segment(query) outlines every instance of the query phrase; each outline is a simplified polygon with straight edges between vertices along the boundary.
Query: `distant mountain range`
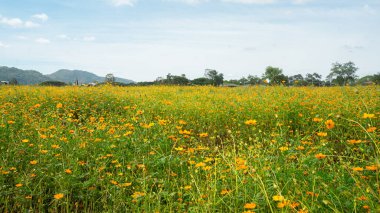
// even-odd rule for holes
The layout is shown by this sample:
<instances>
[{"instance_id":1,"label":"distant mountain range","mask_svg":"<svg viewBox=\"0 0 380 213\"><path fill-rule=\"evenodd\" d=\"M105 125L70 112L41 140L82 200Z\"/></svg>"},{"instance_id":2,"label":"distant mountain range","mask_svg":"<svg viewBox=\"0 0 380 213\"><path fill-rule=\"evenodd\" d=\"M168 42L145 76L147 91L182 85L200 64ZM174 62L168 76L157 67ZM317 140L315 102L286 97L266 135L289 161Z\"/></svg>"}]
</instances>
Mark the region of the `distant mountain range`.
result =
<instances>
[{"instance_id":1,"label":"distant mountain range","mask_svg":"<svg viewBox=\"0 0 380 213\"><path fill-rule=\"evenodd\" d=\"M76 82L78 80L78 84L87 84L93 82L104 82L105 77L101 77L87 71L62 69L55 72L51 74L44 75L38 71L32 70L24 70L12 67L0 66L0 81L8 81L17 80L18 84L23 84L27 85L38 84L47 81L60 81L69 84ZM115 77L115 81L127 84L134 83L134 81L127 79Z\"/></svg>"}]
</instances>

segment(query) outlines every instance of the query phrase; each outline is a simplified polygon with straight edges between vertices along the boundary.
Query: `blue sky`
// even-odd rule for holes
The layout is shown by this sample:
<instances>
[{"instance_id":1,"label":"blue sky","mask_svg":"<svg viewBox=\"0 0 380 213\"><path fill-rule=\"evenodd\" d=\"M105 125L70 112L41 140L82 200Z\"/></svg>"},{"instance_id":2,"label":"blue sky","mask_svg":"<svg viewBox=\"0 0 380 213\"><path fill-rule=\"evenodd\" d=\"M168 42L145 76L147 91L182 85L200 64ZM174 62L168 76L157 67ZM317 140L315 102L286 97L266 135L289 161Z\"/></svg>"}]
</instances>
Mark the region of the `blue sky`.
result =
<instances>
[{"instance_id":1,"label":"blue sky","mask_svg":"<svg viewBox=\"0 0 380 213\"><path fill-rule=\"evenodd\" d=\"M62 68L87 70L104 77L108 73L137 81L149 81L170 73L174 75L184 74L191 79L203 76L205 69L214 69L225 74L225 79L237 79L250 74L261 76L267 66L281 67L286 75L304 74L316 72L326 76L329 72L332 63L353 61L359 68L358 76L380 72L380 0L2 0L0 4L0 65L37 70L47 74Z\"/></svg>"}]
</instances>

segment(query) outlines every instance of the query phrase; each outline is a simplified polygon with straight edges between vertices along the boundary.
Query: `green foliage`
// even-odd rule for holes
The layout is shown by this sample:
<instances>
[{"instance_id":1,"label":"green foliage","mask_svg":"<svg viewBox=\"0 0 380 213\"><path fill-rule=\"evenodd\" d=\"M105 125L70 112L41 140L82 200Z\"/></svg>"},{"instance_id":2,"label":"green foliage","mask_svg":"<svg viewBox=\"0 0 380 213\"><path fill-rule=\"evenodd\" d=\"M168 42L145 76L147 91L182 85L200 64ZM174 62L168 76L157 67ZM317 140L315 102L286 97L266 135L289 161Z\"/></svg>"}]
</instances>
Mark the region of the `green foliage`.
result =
<instances>
[{"instance_id":1,"label":"green foliage","mask_svg":"<svg viewBox=\"0 0 380 213\"><path fill-rule=\"evenodd\" d=\"M197 78L192 80L191 83L195 85L212 85L213 82L208 78L202 77L201 78Z\"/></svg>"},{"instance_id":2,"label":"green foliage","mask_svg":"<svg viewBox=\"0 0 380 213\"><path fill-rule=\"evenodd\" d=\"M341 64L337 62L333 64L332 63L331 73L326 77L330 79L335 83L336 83L341 86L346 85L350 83L354 83L354 82L357 77L355 74L358 69L352 61L348 62L343 64Z\"/></svg>"},{"instance_id":3,"label":"green foliage","mask_svg":"<svg viewBox=\"0 0 380 213\"><path fill-rule=\"evenodd\" d=\"M206 69L205 72L205 77L206 77L211 80L212 85L216 86L220 86L219 85L223 84L223 80L224 78L222 73L219 73L215 70L210 69Z\"/></svg>"},{"instance_id":4,"label":"green foliage","mask_svg":"<svg viewBox=\"0 0 380 213\"><path fill-rule=\"evenodd\" d=\"M36 71L32 70L23 70L11 67L7 67L3 66L1 67L0 68L0 81L8 81L11 83L12 79L14 84L15 83L23 85L27 85L38 84L42 82L51 80L51 79Z\"/></svg>"},{"instance_id":5,"label":"green foliage","mask_svg":"<svg viewBox=\"0 0 380 213\"><path fill-rule=\"evenodd\" d=\"M269 79L271 85L279 85L288 80L286 76L283 74L283 70L282 69L270 66L268 66L263 76L263 79Z\"/></svg>"},{"instance_id":6,"label":"green foliage","mask_svg":"<svg viewBox=\"0 0 380 213\"><path fill-rule=\"evenodd\" d=\"M67 84L63 82L57 81L47 81L40 83L40 86L59 86L57 87L62 86L66 86Z\"/></svg>"}]
</instances>

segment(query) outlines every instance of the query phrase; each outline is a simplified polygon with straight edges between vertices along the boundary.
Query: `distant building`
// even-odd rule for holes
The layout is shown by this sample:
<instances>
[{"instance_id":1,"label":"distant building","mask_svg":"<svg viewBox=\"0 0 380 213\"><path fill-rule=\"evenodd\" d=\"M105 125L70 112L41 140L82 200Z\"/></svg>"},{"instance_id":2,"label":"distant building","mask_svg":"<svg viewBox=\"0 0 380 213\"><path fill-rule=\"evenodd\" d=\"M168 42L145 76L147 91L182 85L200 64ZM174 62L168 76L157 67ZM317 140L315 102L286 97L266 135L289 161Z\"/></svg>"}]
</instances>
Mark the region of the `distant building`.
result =
<instances>
[{"instance_id":1,"label":"distant building","mask_svg":"<svg viewBox=\"0 0 380 213\"><path fill-rule=\"evenodd\" d=\"M0 85L9 85L9 81L0 81Z\"/></svg>"}]
</instances>

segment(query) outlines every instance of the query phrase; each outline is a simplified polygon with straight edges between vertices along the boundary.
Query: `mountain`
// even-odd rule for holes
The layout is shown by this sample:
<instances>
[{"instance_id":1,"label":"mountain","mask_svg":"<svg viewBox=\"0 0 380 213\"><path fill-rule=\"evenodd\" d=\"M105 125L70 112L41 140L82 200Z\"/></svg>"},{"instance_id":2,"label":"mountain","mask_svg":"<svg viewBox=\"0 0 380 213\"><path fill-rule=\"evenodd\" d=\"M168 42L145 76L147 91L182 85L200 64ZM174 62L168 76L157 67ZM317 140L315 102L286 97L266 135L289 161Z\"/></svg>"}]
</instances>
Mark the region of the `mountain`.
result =
<instances>
[{"instance_id":1,"label":"mountain","mask_svg":"<svg viewBox=\"0 0 380 213\"><path fill-rule=\"evenodd\" d=\"M70 70L62 69L55 72L51 74L45 75L37 71L33 70L24 70L12 67L0 66L0 81L12 81L17 80L17 83L24 85L39 84L46 81L59 81L64 82L69 84L74 83L77 79L80 84L87 84L93 82L104 82L105 77L101 77L94 74L90 72L78 70ZM134 83L134 81L122 78L115 77L115 81L120 83L129 84Z\"/></svg>"},{"instance_id":2,"label":"mountain","mask_svg":"<svg viewBox=\"0 0 380 213\"><path fill-rule=\"evenodd\" d=\"M105 78L106 77L101 77L89 72L80 70L73 70L61 69L51 74L47 75L46 76L53 80L68 83L74 83L77 79L80 84L84 83L85 84L93 82L104 82ZM133 83L135 83L131 80L115 77L115 81L127 84Z\"/></svg>"},{"instance_id":3,"label":"mountain","mask_svg":"<svg viewBox=\"0 0 380 213\"><path fill-rule=\"evenodd\" d=\"M18 84L23 84L27 85L34 84L38 84L45 81L50 81L51 79L37 71L33 70L24 70L12 67L10 67L0 66L0 81L11 81L15 79L15 81L16 79Z\"/></svg>"}]
</instances>

